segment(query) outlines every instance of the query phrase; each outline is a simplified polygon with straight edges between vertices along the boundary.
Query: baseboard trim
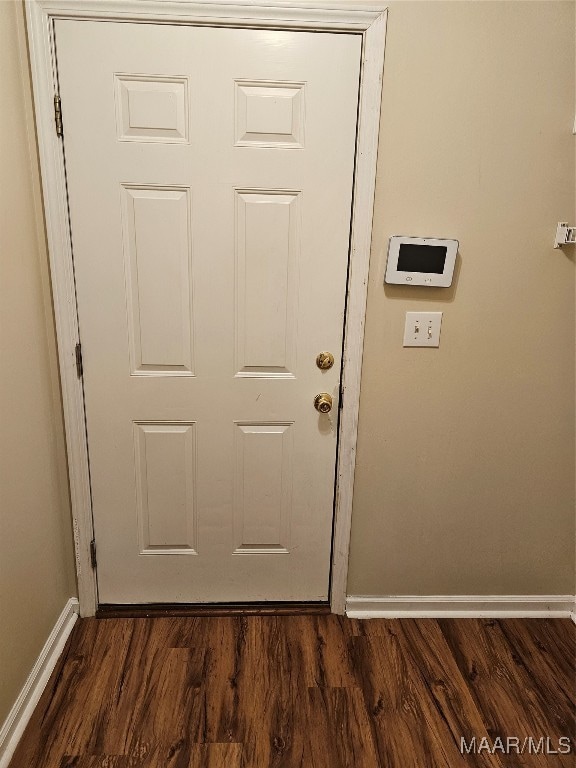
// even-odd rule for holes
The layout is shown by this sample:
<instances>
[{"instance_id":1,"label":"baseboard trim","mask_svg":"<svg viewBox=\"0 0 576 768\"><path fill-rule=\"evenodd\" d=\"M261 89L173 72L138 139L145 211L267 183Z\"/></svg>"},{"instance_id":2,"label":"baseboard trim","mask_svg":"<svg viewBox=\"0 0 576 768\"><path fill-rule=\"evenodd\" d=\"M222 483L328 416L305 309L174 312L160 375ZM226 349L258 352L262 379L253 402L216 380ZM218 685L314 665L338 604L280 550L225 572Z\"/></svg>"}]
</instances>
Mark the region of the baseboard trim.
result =
<instances>
[{"instance_id":1,"label":"baseboard trim","mask_svg":"<svg viewBox=\"0 0 576 768\"><path fill-rule=\"evenodd\" d=\"M76 598L69 599L50 634L34 666L6 720L0 729L0 768L7 768L19 741L26 727L54 668L63 650L66 642L78 617L79 603Z\"/></svg>"},{"instance_id":2,"label":"baseboard trim","mask_svg":"<svg viewBox=\"0 0 576 768\"><path fill-rule=\"evenodd\" d=\"M575 595L508 595L402 596L348 596L346 603L346 615L351 618L440 618L463 617L475 618L486 617L504 618L508 617L543 618L573 618L576 614Z\"/></svg>"}]
</instances>

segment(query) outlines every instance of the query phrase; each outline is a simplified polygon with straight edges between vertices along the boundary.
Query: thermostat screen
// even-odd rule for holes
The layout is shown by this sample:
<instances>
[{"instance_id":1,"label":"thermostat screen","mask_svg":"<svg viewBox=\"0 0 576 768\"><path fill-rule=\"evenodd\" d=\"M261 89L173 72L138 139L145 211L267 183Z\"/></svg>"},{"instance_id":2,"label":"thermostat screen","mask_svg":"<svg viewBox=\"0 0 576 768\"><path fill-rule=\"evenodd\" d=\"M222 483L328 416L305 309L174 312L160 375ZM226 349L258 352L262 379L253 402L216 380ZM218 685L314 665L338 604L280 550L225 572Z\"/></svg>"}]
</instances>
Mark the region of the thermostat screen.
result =
<instances>
[{"instance_id":1,"label":"thermostat screen","mask_svg":"<svg viewBox=\"0 0 576 768\"><path fill-rule=\"evenodd\" d=\"M443 274L447 255L447 248L443 246L424 245L411 243L401 243L398 256L397 271L410 272Z\"/></svg>"}]
</instances>

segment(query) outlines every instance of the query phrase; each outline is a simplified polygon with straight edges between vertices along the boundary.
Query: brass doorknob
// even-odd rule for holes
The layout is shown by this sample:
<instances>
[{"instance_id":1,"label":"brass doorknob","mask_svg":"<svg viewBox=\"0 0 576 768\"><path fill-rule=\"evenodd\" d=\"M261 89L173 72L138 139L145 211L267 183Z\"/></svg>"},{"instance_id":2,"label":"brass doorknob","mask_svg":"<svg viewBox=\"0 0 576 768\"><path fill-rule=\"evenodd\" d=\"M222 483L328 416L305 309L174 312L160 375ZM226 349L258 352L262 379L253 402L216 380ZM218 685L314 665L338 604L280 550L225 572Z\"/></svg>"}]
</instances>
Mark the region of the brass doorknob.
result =
<instances>
[{"instance_id":1,"label":"brass doorknob","mask_svg":"<svg viewBox=\"0 0 576 768\"><path fill-rule=\"evenodd\" d=\"M314 406L318 412L323 413L327 413L331 411L333 402L330 394L326 393L319 393L315 398L314 402Z\"/></svg>"},{"instance_id":2,"label":"brass doorknob","mask_svg":"<svg viewBox=\"0 0 576 768\"><path fill-rule=\"evenodd\" d=\"M327 370L331 368L334 364L334 356L329 352L322 352L317 355L316 361L317 367L322 370Z\"/></svg>"}]
</instances>

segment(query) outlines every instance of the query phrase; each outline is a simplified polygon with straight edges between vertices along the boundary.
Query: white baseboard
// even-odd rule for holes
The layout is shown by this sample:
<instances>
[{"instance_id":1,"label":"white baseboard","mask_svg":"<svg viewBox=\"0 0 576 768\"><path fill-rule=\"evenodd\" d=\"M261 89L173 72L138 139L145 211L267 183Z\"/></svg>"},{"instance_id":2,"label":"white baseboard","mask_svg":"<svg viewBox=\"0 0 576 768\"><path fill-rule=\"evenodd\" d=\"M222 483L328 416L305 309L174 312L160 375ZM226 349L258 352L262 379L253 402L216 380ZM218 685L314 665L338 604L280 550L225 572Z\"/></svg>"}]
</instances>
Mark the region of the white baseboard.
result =
<instances>
[{"instance_id":1,"label":"white baseboard","mask_svg":"<svg viewBox=\"0 0 576 768\"><path fill-rule=\"evenodd\" d=\"M19 741L26 727L54 668L63 650L66 642L78 617L79 604L77 599L71 598L67 603L50 634L29 676L5 722L0 729L0 768L7 768Z\"/></svg>"},{"instance_id":2,"label":"white baseboard","mask_svg":"<svg viewBox=\"0 0 576 768\"><path fill-rule=\"evenodd\" d=\"M510 595L402 596L348 596L346 602L346 615L351 618L449 618L466 617L470 618L489 617L503 618L510 617L541 618L574 618L576 611L575 595Z\"/></svg>"}]
</instances>

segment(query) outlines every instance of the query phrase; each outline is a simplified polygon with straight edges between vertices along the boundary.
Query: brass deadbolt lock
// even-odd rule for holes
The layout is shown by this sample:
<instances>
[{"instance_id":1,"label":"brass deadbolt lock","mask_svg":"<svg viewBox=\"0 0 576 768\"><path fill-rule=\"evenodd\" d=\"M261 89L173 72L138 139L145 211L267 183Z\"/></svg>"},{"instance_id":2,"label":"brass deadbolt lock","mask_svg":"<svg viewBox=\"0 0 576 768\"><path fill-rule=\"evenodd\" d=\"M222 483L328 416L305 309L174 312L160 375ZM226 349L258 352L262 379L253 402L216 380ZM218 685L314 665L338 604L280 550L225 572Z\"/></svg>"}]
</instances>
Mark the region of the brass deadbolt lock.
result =
<instances>
[{"instance_id":1,"label":"brass deadbolt lock","mask_svg":"<svg viewBox=\"0 0 576 768\"><path fill-rule=\"evenodd\" d=\"M318 412L325 414L331 411L333 402L330 394L326 393L319 393L315 398L314 402L314 406Z\"/></svg>"},{"instance_id":2,"label":"brass deadbolt lock","mask_svg":"<svg viewBox=\"0 0 576 768\"><path fill-rule=\"evenodd\" d=\"M322 370L327 370L331 368L334 364L334 356L329 352L322 352L317 355L316 361L317 367Z\"/></svg>"}]
</instances>

